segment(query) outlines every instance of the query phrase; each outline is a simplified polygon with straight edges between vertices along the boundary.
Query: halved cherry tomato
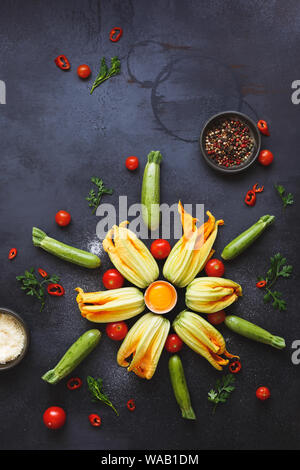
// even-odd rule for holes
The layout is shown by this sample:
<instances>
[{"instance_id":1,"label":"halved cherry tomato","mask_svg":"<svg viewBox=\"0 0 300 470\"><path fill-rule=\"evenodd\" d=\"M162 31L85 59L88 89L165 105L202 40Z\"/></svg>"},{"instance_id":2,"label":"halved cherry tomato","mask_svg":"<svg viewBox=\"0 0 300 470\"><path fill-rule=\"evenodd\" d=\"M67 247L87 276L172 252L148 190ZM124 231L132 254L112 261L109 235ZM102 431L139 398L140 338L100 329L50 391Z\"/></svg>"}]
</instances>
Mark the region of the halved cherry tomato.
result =
<instances>
[{"instance_id":1,"label":"halved cherry tomato","mask_svg":"<svg viewBox=\"0 0 300 470\"><path fill-rule=\"evenodd\" d=\"M61 210L60 211L56 213L55 218L56 223L60 226L68 226L71 220L71 216L67 211Z\"/></svg>"},{"instance_id":2,"label":"halved cherry tomato","mask_svg":"<svg viewBox=\"0 0 300 470\"><path fill-rule=\"evenodd\" d=\"M166 350L170 353L175 353L181 350L183 345L183 343L180 337L176 334L169 334L166 340L165 345Z\"/></svg>"},{"instance_id":3,"label":"halved cherry tomato","mask_svg":"<svg viewBox=\"0 0 300 470\"><path fill-rule=\"evenodd\" d=\"M41 277L46 278L48 275L48 273L42 269L40 269L39 267L38 272L41 276Z\"/></svg>"},{"instance_id":4,"label":"halved cherry tomato","mask_svg":"<svg viewBox=\"0 0 300 470\"><path fill-rule=\"evenodd\" d=\"M17 249L15 248L11 248L13 249L10 249L8 257L9 260L11 260L15 258L17 254Z\"/></svg>"},{"instance_id":5,"label":"halved cherry tomato","mask_svg":"<svg viewBox=\"0 0 300 470\"><path fill-rule=\"evenodd\" d=\"M102 278L102 280L103 284L106 289L117 289L122 287L124 283L124 278L120 272L116 269L108 269L104 274Z\"/></svg>"},{"instance_id":6,"label":"halved cherry tomato","mask_svg":"<svg viewBox=\"0 0 300 470\"><path fill-rule=\"evenodd\" d=\"M259 387L256 391L256 397L260 400L264 401L270 398L271 394L269 389L268 388L263 386L264 387Z\"/></svg>"},{"instance_id":7,"label":"halved cherry tomato","mask_svg":"<svg viewBox=\"0 0 300 470\"><path fill-rule=\"evenodd\" d=\"M269 165L273 162L274 158L274 156L272 152L268 150L262 150L259 154L258 159L259 163L264 166L268 166Z\"/></svg>"},{"instance_id":8,"label":"halved cherry tomato","mask_svg":"<svg viewBox=\"0 0 300 470\"><path fill-rule=\"evenodd\" d=\"M139 161L137 157L135 156L129 156L126 160L126 168L131 171L133 171L137 169L139 165Z\"/></svg>"},{"instance_id":9,"label":"halved cherry tomato","mask_svg":"<svg viewBox=\"0 0 300 470\"><path fill-rule=\"evenodd\" d=\"M207 276L216 277L221 277L224 275L225 271L225 267L222 261L218 259L211 259L206 263L205 267L205 271L207 275Z\"/></svg>"},{"instance_id":10,"label":"halved cherry tomato","mask_svg":"<svg viewBox=\"0 0 300 470\"><path fill-rule=\"evenodd\" d=\"M43 417L43 421L46 427L50 429L58 429L62 427L65 423L66 419L66 414L64 410L60 407L56 406L51 406L53 407L50 407L44 412Z\"/></svg>"},{"instance_id":11,"label":"halved cherry tomato","mask_svg":"<svg viewBox=\"0 0 300 470\"><path fill-rule=\"evenodd\" d=\"M226 317L225 313L222 309L221 311L213 313L208 315L208 320L211 324L216 325L223 323Z\"/></svg>"},{"instance_id":12,"label":"halved cherry tomato","mask_svg":"<svg viewBox=\"0 0 300 470\"><path fill-rule=\"evenodd\" d=\"M91 70L89 66L86 64L81 64L83 65L79 65L77 69L77 73L80 78L84 79L88 78L91 74Z\"/></svg>"},{"instance_id":13,"label":"halved cherry tomato","mask_svg":"<svg viewBox=\"0 0 300 470\"><path fill-rule=\"evenodd\" d=\"M234 374L238 373L241 370L242 366L240 361L236 360L236 361L231 362L229 366L229 371Z\"/></svg>"},{"instance_id":14,"label":"halved cherry tomato","mask_svg":"<svg viewBox=\"0 0 300 470\"><path fill-rule=\"evenodd\" d=\"M167 258L170 253L171 249L171 245L170 244L167 240L163 239L158 239L154 241L153 241L151 245L150 250L155 259L163 259Z\"/></svg>"},{"instance_id":15,"label":"halved cherry tomato","mask_svg":"<svg viewBox=\"0 0 300 470\"><path fill-rule=\"evenodd\" d=\"M121 322L116 322L108 323L106 327L106 332L108 337L113 340L115 341L119 341L123 339L124 339L127 334L128 330L127 324L123 321L119 321Z\"/></svg>"},{"instance_id":16,"label":"halved cherry tomato","mask_svg":"<svg viewBox=\"0 0 300 470\"><path fill-rule=\"evenodd\" d=\"M101 419L99 415L97 414L90 414L89 417L90 424L95 427L100 427L101 423Z\"/></svg>"},{"instance_id":17,"label":"halved cherry tomato","mask_svg":"<svg viewBox=\"0 0 300 470\"><path fill-rule=\"evenodd\" d=\"M136 408L135 401L133 399L129 399L131 400L128 400L127 405L128 410L130 411L134 411Z\"/></svg>"},{"instance_id":18,"label":"halved cherry tomato","mask_svg":"<svg viewBox=\"0 0 300 470\"><path fill-rule=\"evenodd\" d=\"M82 380L78 377L74 377L76 378L70 378L67 383L67 388L70 390L75 390L81 387L82 385Z\"/></svg>"}]
</instances>

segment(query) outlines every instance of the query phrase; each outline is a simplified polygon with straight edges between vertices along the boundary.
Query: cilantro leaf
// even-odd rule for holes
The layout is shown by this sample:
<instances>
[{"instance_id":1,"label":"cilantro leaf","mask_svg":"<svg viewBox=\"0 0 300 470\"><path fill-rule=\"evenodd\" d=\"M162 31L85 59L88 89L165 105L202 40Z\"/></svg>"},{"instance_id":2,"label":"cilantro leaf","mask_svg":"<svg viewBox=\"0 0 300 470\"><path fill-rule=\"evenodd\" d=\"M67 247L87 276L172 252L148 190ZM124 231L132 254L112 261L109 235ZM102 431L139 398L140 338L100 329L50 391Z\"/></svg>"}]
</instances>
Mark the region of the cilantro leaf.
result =
<instances>
[{"instance_id":1,"label":"cilantro leaf","mask_svg":"<svg viewBox=\"0 0 300 470\"><path fill-rule=\"evenodd\" d=\"M281 185L275 185L275 189L276 189L283 203L285 209L288 205L292 205L294 202L294 198L292 193L289 193L285 195L285 188Z\"/></svg>"},{"instance_id":2,"label":"cilantro leaf","mask_svg":"<svg viewBox=\"0 0 300 470\"><path fill-rule=\"evenodd\" d=\"M215 406L213 410L213 412L215 411L216 407L219 403L225 403L235 388L236 387L232 384L235 382L235 378L232 374L228 374L224 376L223 375L222 379L217 380L215 387L215 389L211 389L208 393L208 400L213 403L215 404Z\"/></svg>"},{"instance_id":3,"label":"cilantro leaf","mask_svg":"<svg viewBox=\"0 0 300 470\"><path fill-rule=\"evenodd\" d=\"M99 72L92 86L90 93L91 94L93 93L94 89L98 87L101 83L115 75L120 74L121 66L120 60L116 56L111 58L111 65L109 69L107 68L105 57L102 58Z\"/></svg>"},{"instance_id":4,"label":"cilantro leaf","mask_svg":"<svg viewBox=\"0 0 300 470\"><path fill-rule=\"evenodd\" d=\"M86 199L89 203L89 207L93 208L92 213L96 213L95 212L100 204L101 199L104 193L105 194L109 194L109 195L113 194L113 190L105 187L102 179L101 179L97 177L92 177L91 179L92 183L96 185L98 189L97 194L94 189L91 189Z\"/></svg>"},{"instance_id":5,"label":"cilantro leaf","mask_svg":"<svg viewBox=\"0 0 300 470\"><path fill-rule=\"evenodd\" d=\"M88 375L87 380L88 388L92 395L92 400L95 401L100 401L102 402L113 409L118 416L120 415L114 406L107 396L103 391L103 380L100 378L96 379Z\"/></svg>"},{"instance_id":6,"label":"cilantro leaf","mask_svg":"<svg viewBox=\"0 0 300 470\"><path fill-rule=\"evenodd\" d=\"M51 283L57 283L60 279L58 275L47 276L41 281L39 281L34 272L34 267L29 270L25 270L24 275L16 276L17 281L22 283L21 289L27 294L25 295L33 296L37 297L41 304L40 313L44 309L45 303L45 295L44 284Z\"/></svg>"}]
</instances>

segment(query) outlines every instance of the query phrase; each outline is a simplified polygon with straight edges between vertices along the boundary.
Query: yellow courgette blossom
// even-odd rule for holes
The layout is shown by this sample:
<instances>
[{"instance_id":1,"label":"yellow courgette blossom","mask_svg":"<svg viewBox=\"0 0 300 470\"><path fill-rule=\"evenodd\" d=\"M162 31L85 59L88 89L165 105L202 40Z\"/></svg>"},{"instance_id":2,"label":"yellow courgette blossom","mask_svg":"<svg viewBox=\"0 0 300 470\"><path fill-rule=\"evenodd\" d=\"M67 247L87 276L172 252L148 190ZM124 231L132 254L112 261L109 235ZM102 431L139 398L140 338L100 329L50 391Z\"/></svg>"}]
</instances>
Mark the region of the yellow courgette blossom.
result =
<instances>
[{"instance_id":1,"label":"yellow courgette blossom","mask_svg":"<svg viewBox=\"0 0 300 470\"><path fill-rule=\"evenodd\" d=\"M218 232L218 226L224 224L223 220L216 220L208 210L206 213L210 219L198 228L196 225L198 219L194 218L189 214L185 212L181 203L179 200L178 208L183 228L183 235L173 248L167 259L163 269L163 273L165 278L178 287L184 287L188 285L203 268L214 252L212 248Z\"/></svg>"},{"instance_id":2,"label":"yellow courgette blossom","mask_svg":"<svg viewBox=\"0 0 300 470\"><path fill-rule=\"evenodd\" d=\"M228 365L229 360L221 357L222 354L230 358L239 358L239 356L235 356L227 352L225 341L221 333L208 322L199 315L189 311L185 310L179 314L174 321L172 326L184 343L197 353L201 355L205 358L218 370L222 370L222 366Z\"/></svg>"},{"instance_id":3,"label":"yellow courgette blossom","mask_svg":"<svg viewBox=\"0 0 300 470\"><path fill-rule=\"evenodd\" d=\"M209 314L222 310L230 305L237 300L239 296L242 296L242 290L241 286L233 281L219 277L201 277L195 279L187 286L185 299L187 307L197 312Z\"/></svg>"},{"instance_id":4,"label":"yellow courgette blossom","mask_svg":"<svg viewBox=\"0 0 300 470\"><path fill-rule=\"evenodd\" d=\"M125 320L133 317L144 311L145 306L143 293L134 287L128 287L97 292L85 293L79 286L75 289L78 293L76 300L82 316L93 322L100 323L112 322Z\"/></svg>"},{"instance_id":5,"label":"yellow courgette blossom","mask_svg":"<svg viewBox=\"0 0 300 470\"><path fill-rule=\"evenodd\" d=\"M161 354L170 328L170 322L162 316L150 313L147 313L138 320L129 331L120 348L117 355L117 361L120 366L127 367L127 371L132 371L141 378L151 379L154 374ZM132 354L133 358L129 364L128 359Z\"/></svg>"},{"instance_id":6,"label":"yellow courgette blossom","mask_svg":"<svg viewBox=\"0 0 300 470\"><path fill-rule=\"evenodd\" d=\"M159 277L159 269L157 263L148 249L145 245L133 232L126 228L128 221L124 221L118 226L114 225L108 233L103 241L103 248L108 254L112 262L119 272L130 282L140 288L145 288Z\"/></svg>"}]
</instances>

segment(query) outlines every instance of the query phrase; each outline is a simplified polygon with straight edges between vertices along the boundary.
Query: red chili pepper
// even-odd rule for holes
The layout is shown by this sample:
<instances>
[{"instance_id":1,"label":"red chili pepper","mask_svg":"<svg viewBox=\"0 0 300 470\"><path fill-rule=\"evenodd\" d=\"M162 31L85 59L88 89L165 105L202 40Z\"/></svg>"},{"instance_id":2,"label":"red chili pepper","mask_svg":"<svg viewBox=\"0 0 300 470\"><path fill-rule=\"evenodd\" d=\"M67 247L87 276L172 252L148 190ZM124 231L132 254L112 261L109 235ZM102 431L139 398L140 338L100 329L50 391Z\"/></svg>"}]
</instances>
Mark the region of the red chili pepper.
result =
<instances>
[{"instance_id":1,"label":"red chili pepper","mask_svg":"<svg viewBox=\"0 0 300 470\"><path fill-rule=\"evenodd\" d=\"M266 286L267 282L266 280L261 280L263 281L259 281L256 285L257 288L262 288Z\"/></svg>"},{"instance_id":2,"label":"red chili pepper","mask_svg":"<svg viewBox=\"0 0 300 470\"><path fill-rule=\"evenodd\" d=\"M240 361L237 360L235 361L231 363L230 363L229 367L229 371L234 374L238 373L241 370L242 366Z\"/></svg>"},{"instance_id":3,"label":"red chili pepper","mask_svg":"<svg viewBox=\"0 0 300 470\"><path fill-rule=\"evenodd\" d=\"M48 273L42 269L38 269L38 273L42 276L41 277L45 278L48 277Z\"/></svg>"},{"instance_id":4,"label":"red chili pepper","mask_svg":"<svg viewBox=\"0 0 300 470\"><path fill-rule=\"evenodd\" d=\"M253 191L256 193L259 193L263 191L264 190L264 186L263 186L259 188L257 188L258 184L257 182L253 187L252 190Z\"/></svg>"},{"instance_id":5,"label":"red chili pepper","mask_svg":"<svg viewBox=\"0 0 300 470\"><path fill-rule=\"evenodd\" d=\"M9 260L11 260L15 258L17 254L17 249L15 248L11 248L13 249L10 249L8 257Z\"/></svg>"},{"instance_id":6,"label":"red chili pepper","mask_svg":"<svg viewBox=\"0 0 300 470\"><path fill-rule=\"evenodd\" d=\"M127 407L129 411L134 411L136 407L135 402L133 399L130 399L127 403Z\"/></svg>"},{"instance_id":7,"label":"red chili pepper","mask_svg":"<svg viewBox=\"0 0 300 470\"><path fill-rule=\"evenodd\" d=\"M82 385L82 380L78 377L74 378L72 378L67 382L67 386L69 390L75 390L81 387Z\"/></svg>"},{"instance_id":8,"label":"red chili pepper","mask_svg":"<svg viewBox=\"0 0 300 470\"><path fill-rule=\"evenodd\" d=\"M270 134L267 123L265 120L259 120L257 124L257 126L260 131L263 135L269 136Z\"/></svg>"},{"instance_id":9,"label":"red chili pepper","mask_svg":"<svg viewBox=\"0 0 300 470\"><path fill-rule=\"evenodd\" d=\"M122 37L123 33L123 29L119 27L115 27L110 31L109 38L112 42L117 42Z\"/></svg>"},{"instance_id":10,"label":"red chili pepper","mask_svg":"<svg viewBox=\"0 0 300 470\"><path fill-rule=\"evenodd\" d=\"M101 424L101 419L99 415L97 414L90 414L89 417L90 424L95 427L99 427Z\"/></svg>"},{"instance_id":11,"label":"red chili pepper","mask_svg":"<svg viewBox=\"0 0 300 470\"><path fill-rule=\"evenodd\" d=\"M47 287L47 291L50 295L55 296L60 296L64 295L65 291L63 287L59 284L50 283Z\"/></svg>"},{"instance_id":12,"label":"red chili pepper","mask_svg":"<svg viewBox=\"0 0 300 470\"><path fill-rule=\"evenodd\" d=\"M54 59L55 63L60 69L65 70L69 70L70 68L70 63L66 56L64 55L60 55Z\"/></svg>"},{"instance_id":13,"label":"red chili pepper","mask_svg":"<svg viewBox=\"0 0 300 470\"><path fill-rule=\"evenodd\" d=\"M244 201L248 206L254 206L256 202L256 195L254 191L253 190L249 190L246 194Z\"/></svg>"}]
</instances>

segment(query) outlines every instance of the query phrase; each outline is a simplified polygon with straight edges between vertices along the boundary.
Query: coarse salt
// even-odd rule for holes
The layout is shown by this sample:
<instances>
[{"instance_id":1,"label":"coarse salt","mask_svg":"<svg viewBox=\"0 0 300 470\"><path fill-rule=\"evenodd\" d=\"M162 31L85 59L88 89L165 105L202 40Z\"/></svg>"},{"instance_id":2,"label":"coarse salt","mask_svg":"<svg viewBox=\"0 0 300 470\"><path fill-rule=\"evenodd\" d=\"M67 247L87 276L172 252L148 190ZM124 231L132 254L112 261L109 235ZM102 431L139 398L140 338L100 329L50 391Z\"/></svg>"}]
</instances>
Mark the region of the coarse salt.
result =
<instances>
[{"instance_id":1,"label":"coarse salt","mask_svg":"<svg viewBox=\"0 0 300 470\"><path fill-rule=\"evenodd\" d=\"M10 361L16 359L20 354L24 348L25 338L24 330L20 324L12 315L0 313L0 363L5 364Z\"/></svg>"}]
</instances>

